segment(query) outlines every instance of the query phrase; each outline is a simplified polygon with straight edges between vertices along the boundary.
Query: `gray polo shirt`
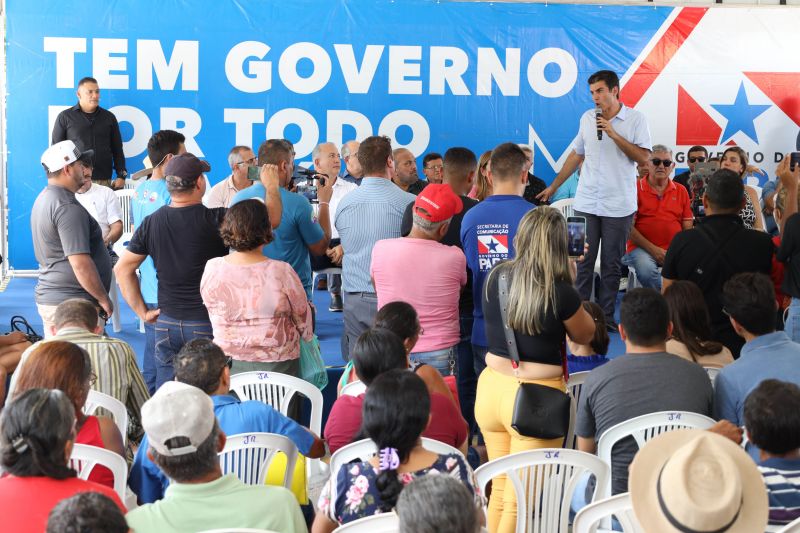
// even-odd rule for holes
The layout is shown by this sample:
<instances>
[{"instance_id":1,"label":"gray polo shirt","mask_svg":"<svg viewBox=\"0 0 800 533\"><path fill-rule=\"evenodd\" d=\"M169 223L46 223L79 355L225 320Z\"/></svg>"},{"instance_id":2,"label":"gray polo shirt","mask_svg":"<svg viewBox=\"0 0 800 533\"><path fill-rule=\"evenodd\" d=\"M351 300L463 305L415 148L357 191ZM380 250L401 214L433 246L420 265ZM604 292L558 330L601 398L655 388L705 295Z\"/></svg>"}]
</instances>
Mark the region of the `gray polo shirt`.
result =
<instances>
[{"instance_id":1,"label":"gray polo shirt","mask_svg":"<svg viewBox=\"0 0 800 533\"><path fill-rule=\"evenodd\" d=\"M31 225L35 256L39 264L40 273L35 291L35 302L41 305L57 305L68 298L80 298L95 301L80 284L68 260L69 255L89 254L97 269L104 287L108 292L111 281L111 261L108 251L103 242L101 229L96 221L76 199L74 193L60 186L48 185L38 196L33 206L31 214Z\"/></svg>"}]
</instances>

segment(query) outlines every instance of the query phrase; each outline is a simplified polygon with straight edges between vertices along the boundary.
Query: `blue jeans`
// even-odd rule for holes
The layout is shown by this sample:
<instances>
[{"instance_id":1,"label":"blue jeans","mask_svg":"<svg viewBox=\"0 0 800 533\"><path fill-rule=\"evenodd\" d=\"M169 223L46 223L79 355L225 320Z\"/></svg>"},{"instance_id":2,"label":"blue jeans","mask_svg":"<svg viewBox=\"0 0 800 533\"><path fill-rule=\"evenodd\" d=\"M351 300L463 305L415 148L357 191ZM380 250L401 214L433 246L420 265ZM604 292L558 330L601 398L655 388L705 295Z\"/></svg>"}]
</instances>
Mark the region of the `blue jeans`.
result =
<instances>
[{"instance_id":1,"label":"blue jeans","mask_svg":"<svg viewBox=\"0 0 800 533\"><path fill-rule=\"evenodd\" d=\"M638 280L642 287L655 289L660 291L661 287L661 274L660 269L656 261L651 255L641 248L637 247L622 257L622 263L635 270Z\"/></svg>"},{"instance_id":2,"label":"blue jeans","mask_svg":"<svg viewBox=\"0 0 800 533\"><path fill-rule=\"evenodd\" d=\"M456 358L456 352L457 344L448 348L425 352L415 352L410 354L410 360L425 363L436 369L442 376L457 375Z\"/></svg>"},{"instance_id":3,"label":"blue jeans","mask_svg":"<svg viewBox=\"0 0 800 533\"><path fill-rule=\"evenodd\" d=\"M785 332L793 342L800 342L800 299L793 297L789 306L784 327Z\"/></svg>"},{"instance_id":4,"label":"blue jeans","mask_svg":"<svg viewBox=\"0 0 800 533\"><path fill-rule=\"evenodd\" d=\"M478 429L475 419L474 411L477 383L477 378L474 367L474 359L471 342L470 343L473 323L473 315L471 310L466 314L460 315L460 329L461 339L457 347L457 387L462 416L468 424L470 435L477 433Z\"/></svg>"},{"instance_id":5,"label":"blue jeans","mask_svg":"<svg viewBox=\"0 0 800 533\"><path fill-rule=\"evenodd\" d=\"M472 344L473 361L474 365L474 371L477 378L480 378L480 374L486 367L485 359L488 352L488 347L481 346Z\"/></svg>"},{"instance_id":6,"label":"blue jeans","mask_svg":"<svg viewBox=\"0 0 800 533\"><path fill-rule=\"evenodd\" d=\"M184 321L172 318L163 314L158 317L155 327L155 355L156 377L156 389L166 382L174 379L174 372L173 361L174 357L186 343L196 338L213 339L212 327L210 321Z\"/></svg>"},{"instance_id":7,"label":"blue jeans","mask_svg":"<svg viewBox=\"0 0 800 533\"><path fill-rule=\"evenodd\" d=\"M151 396L155 393L156 387L155 341L155 324L144 322L145 334L145 344L143 356L139 365L143 375L146 385ZM157 304L145 304L148 310L158 309Z\"/></svg>"}]
</instances>

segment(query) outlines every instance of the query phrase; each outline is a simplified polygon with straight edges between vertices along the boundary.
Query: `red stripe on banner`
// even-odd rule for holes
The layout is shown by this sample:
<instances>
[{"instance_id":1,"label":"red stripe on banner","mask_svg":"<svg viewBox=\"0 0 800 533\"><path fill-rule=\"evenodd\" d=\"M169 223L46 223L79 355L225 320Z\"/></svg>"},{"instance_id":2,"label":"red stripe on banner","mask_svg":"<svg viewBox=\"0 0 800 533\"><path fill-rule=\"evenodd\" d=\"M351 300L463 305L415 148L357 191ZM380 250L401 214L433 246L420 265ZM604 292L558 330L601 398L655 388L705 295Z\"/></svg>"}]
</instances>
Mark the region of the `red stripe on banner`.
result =
<instances>
[{"instance_id":1,"label":"red stripe on banner","mask_svg":"<svg viewBox=\"0 0 800 533\"><path fill-rule=\"evenodd\" d=\"M621 90L620 98L628 107L635 107L660 74L684 43L706 13L708 8L686 7L688 8L679 8L681 11L650 52Z\"/></svg>"}]
</instances>

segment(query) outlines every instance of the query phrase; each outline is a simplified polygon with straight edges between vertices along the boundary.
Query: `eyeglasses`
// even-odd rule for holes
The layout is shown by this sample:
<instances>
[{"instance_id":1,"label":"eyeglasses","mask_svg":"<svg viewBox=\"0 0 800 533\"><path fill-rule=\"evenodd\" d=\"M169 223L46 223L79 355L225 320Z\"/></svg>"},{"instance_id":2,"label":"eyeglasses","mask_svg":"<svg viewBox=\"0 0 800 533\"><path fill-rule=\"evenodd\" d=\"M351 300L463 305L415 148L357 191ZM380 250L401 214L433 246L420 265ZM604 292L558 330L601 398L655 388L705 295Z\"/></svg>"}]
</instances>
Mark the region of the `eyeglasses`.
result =
<instances>
[{"instance_id":1,"label":"eyeglasses","mask_svg":"<svg viewBox=\"0 0 800 533\"><path fill-rule=\"evenodd\" d=\"M239 165L244 165L251 166L256 164L258 159L254 157L247 160L246 160L236 163L237 167Z\"/></svg>"},{"instance_id":2,"label":"eyeglasses","mask_svg":"<svg viewBox=\"0 0 800 533\"><path fill-rule=\"evenodd\" d=\"M97 381L97 375L92 372L91 371L88 377L87 376L87 381L90 386L90 387L94 387Z\"/></svg>"},{"instance_id":3,"label":"eyeglasses","mask_svg":"<svg viewBox=\"0 0 800 533\"><path fill-rule=\"evenodd\" d=\"M698 156L700 157L690 157L688 158L688 162L692 163L701 162L705 162L707 158L703 156Z\"/></svg>"},{"instance_id":4,"label":"eyeglasses","mask_svg":"<svg viewBox=\"0 0 800 533\"><path fill-rule=\"evenodd\" d=\"M231 356L227 356L226 359L226 365L228 369L232 369L233 362L233 358Z\"/></svg>"},{"instance_id":5,"label":"eyeglasses","mask_svg":"<svg viewBox=\"0 0 800 533\"><path fill-rule=\"evenodd\" d=\"M434 165L436 166L431 166L425 167L425 170L442 171L444 167L442 166L444 165Z\"/></svg>"},{"instance_id":6,"label":"eyeglasses","mask_svg":"<svg viewBox=\"0 0 800 533\"><path fill-rule=\"evenodd\" d=\"M651 163L656 167L662 165L665 167L671 167L673 163L673 161L666 159L665 160L659 159L651 159Z\"/></svg>"}]
</instances>

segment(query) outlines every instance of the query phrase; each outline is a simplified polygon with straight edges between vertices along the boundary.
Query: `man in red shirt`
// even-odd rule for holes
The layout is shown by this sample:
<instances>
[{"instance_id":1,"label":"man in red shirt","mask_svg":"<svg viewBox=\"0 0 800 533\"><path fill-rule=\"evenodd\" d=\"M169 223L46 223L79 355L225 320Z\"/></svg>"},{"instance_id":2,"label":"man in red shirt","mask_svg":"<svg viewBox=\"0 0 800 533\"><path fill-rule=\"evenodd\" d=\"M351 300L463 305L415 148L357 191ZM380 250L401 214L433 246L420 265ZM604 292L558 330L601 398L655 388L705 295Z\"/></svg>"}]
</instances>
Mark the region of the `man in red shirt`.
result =
<instances>
[{"instance_id":1,"label":"man in red shirt","mask_svg":"<svg viewBox=\"0 0 800 533\"><path fill-rule=\"evenodd\" d=\"M660 267L663 263L667 248L675 235L680 231L692 227L692 215L689 197L685 187L677 186L669 177L675 166L671 149L663 145L654 145L645 176L637 181L637 195L638 207L627 245L627 252L621 262L635 270L637 278L643 287L661 289Z\"/></svg>"}]
</instances>

